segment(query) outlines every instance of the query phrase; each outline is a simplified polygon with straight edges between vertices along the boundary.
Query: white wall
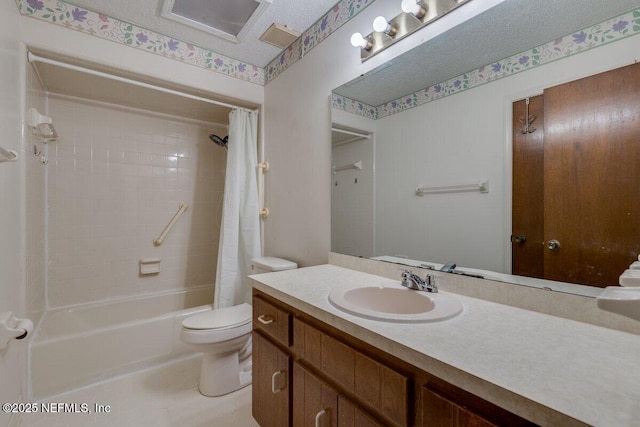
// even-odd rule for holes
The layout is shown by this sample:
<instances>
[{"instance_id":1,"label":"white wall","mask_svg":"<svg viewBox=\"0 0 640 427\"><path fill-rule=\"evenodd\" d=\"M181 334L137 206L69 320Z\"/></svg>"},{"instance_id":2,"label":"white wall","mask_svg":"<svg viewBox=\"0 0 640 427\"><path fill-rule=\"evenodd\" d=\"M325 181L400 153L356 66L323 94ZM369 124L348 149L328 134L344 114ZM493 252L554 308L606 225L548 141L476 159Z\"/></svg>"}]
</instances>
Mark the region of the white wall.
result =
<instances>
[{"instance_id":1,"label":"white wall","mask_svg":"<svg viewBox=\"0 0 640 427\"><path fill-rule=\"evenodd\" d=\"M0 240L0 313L11 311L20 316L24 315L24 192L22 176L24 168L24 160L21 142L21 116L22 102L20 89L23 82L21 77L19 36L20 32L19 17L14 1L5 1L0 4L0 144L3 148L17 151L22 159L15 163L0 163L0 223L2 227L2 236ZM26 359L26 341L12 341L6 350L0 350L0 402L18 402L25 397ZM0 415L0 425L10 425L10 415L3 412Z\"/></svg>"},{"instance_id":2,"label":"white wall","mask_svg":"<svg viewBox=\"0 0 640 427\"><path fill-rule=\"evenodd\" d=\"M377 226L376 255L394 255L444 264L452 262L462 266L502 271L502 244L504 161L504 125L502 104L504 92L496 88L499 82L378 120L376 146L380 161L377 165L377 199L376 210ZM477 183L488 178L491 192L446 193L415 196L416 186L434 187Z\"/></svg>"},{"instance_id":3,"label":"white wall","mask_svg":"<svg viewBox=\"0 0 640 427\"><path fill-rule=\"evenodd\" d=\"M363 161L363 171L350 170L331 175L331 251L358 256L371 257L375 255L375 194L375 155L376 121L368 118L346 112L342 110L332 109L331 114L332 126L345 127L369 134L370 139L362 139L340 146L332 148L332 165L339 165ZM334 185L338 180L339 188ZM357 177L358 183L354 183Z\"/></svg>"},{"instance_id":4,"label":"white wall","mask_svg":"<svg viewBox=\"0 0 640 427\"><path fill-rule=\"evenodd\" d=\"M331 121L330 94L332 89L381 63L388 55L384 53L362 65L357 50L350 45L351 34L355 31L366 32L374 18L381 14L394 15L390 10L397 7L397 2L386 0L378 0L322 42L265 87L265 156L272 166L265 176L265 204L270 210L270 215L265 222L265 253L271 256L278 256L295 261L301 266L326 263L330 246L330 192L331 140L330 125Z\"/></svg>"},{"instance_id":5,"label":"white wall","mask_svg":"<svg viewBox=\"0 0 640 427\"><path fill-rule=\"evenodd\" d=\"M397 192L406 190L406 196L416 203L430 204L427 218L446 218L448 222L454 214L469 225L463 228L445 221L437 226L425 225L425 216L418 210L400 215L402 199L377 200L377 205L387 207L377 212L377 252L381 253L382 246L390 242L388 250L395 254L405 254L401 244L406 233L397 226L400 222L411 223L416 230L425 230L429 239L440 239L444 246L432 253L441 261L454 261L462 265L489 264L499 271L504 271L507 265L506 242L511 213L504 207L508 201L510 189L506 180L510 173L509 143L511 102L540 92L546 87L631 63L638 58L637 37L632 37L542 66L414 109L404 114L412 120L410 126L402 114L377 121L389 123L395 133L394 140L419 138L425 143L419 153L382 144L392 136L378 125L376 158L391 158L393 166L386 170L376 171L376 185L397 186ZM327 186L330 165L329 96L331 90L386 60L406 47L401 43L361 65L358 52L349 45L349 36L356 31L365 32L386 1L378 1L333 34L265 88L267 154L274 166L267 179L267 203L272 213L267 222L266 253L293 259L303 266L326 262L330 239L330 190ZM487 195L474 194L476 204L452 199L447 203L433 203L433 198L416 198L412 193L417 184L445 185L477 180L482 177L491 179L491 193ZM453 238L446 232L457 228L466 233L472 232L483 240L478 244L467 244L468 239L460 234ZM414 176L404 178L402 170L414 170ZM456 172L448 178L442 174L446 171ZM467 213L458 215L459 209L467 209ZM412 37L424 38L418 33Z\"/></svg>"},{"instance_id":6,"label":"white wall","mask_svg":"<svg viewBox=\"0 0 640 427\"><path fill-rule=\"evenodd\" d=\"M361 169L348 169L332 173L330 185L331 191L331 251L358 256L374 257L374 140L365 138L332 147L332 167L351 165L357 162L361 163Z\"/></svg>"}]
</instances>

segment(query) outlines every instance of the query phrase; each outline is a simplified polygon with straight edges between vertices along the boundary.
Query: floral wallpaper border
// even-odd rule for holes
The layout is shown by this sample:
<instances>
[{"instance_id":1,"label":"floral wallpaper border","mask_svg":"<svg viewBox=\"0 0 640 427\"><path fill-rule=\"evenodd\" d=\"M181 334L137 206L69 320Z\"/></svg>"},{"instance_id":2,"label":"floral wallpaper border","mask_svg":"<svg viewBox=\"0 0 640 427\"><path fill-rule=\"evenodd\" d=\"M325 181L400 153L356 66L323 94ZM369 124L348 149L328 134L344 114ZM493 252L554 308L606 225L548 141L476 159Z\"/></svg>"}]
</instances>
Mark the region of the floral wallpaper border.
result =
<instances>
[{"instance_id":1,"label":"floral wallpaper border","mask_svg":"<svg viewBox=\"0 0 640 427\"><path fill-rule=\"evenodd\" d=\"M308 52L339 28L374 2L376 0L341 0L327 13L307 30L303 32L301 36L269 63L266 68L266 83L272 80L285 70L303 57Z\"/></svg>"},{"instance_id":2,"label":"floral wallpaper border","mask_svg":"<svg viewBox=\"0 0 640 427\"><path fill-rule=\"evenodd\" d=\"M172 59L214 71L236 78L261 85L265 84L264 69L259 67L236 60L180 40L175 39L115 18L73 5L61 0L16 0L17 5L21 14L67 28L166 57Z\"/></svg>"},{"instance_id":3,"label":"floral wallpaper border","mask_svg":"<svg viewBox=\"0 0 640 427\"><path fill-rule=\"evenodd\" d=\"M364 103L338 94L332 93L331 99L332 107L337 109L344 110L350 113L356 114L375 120L379 118L379 107L372 106Z\"/></svg>"},{"instance_id":4,"label":"floral wallpaper border","mask_svg":"<svg viewBox=\"0 0 640 427\"><path fill-rule=\"evenodd\" d=\"M118 43L218 72L233 77L261 85L266 84L300 59L327 37L376 0L342 0L307 30L293 43L269 63L265 69L239 61L194 45L135 25L115 18L73 5L63 0L16 0L16 4L21 14Z\"/></svg>"},{"instance_id":5,"label":"floral wallpaper border","mask_svg":"<svg viewBox=\"0 0 640 427\"><path fill-rule=\"evenodd\" d=\"M506 77L570 56L629 37L640 34L640 8L590 27L488 65L416 92L404 96L375 107L332 93L332 107L373 119L378 119L446 97Z\"/></svg>"}]
</instances>

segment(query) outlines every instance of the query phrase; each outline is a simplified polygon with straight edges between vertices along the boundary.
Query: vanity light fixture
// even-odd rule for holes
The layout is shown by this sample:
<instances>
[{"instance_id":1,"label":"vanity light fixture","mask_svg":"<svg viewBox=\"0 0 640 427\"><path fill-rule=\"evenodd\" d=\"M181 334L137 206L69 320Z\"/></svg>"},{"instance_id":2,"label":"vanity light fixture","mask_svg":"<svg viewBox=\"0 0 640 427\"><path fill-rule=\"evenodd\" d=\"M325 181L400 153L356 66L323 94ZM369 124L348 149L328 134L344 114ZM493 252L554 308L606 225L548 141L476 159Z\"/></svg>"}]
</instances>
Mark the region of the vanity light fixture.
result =
<instances>
[{"instance_id":1,"label":"vanity light fixture","mask_svg":"<svg viewBox=\"0 0 640 427\"><path fill-rule=\"evenodd\" d=\"M402 0L401 4L401 8L404 13L412 14L414 16L419 19L423 17L427 11L427 5L422 2L423 1L417 0Z\"/></svg>"},{"instance_id":2,"label":"vanity light fixture","mask_svg":"<svg viewBox=\"0 0 640 427\"><path fill-rule=\"evenodd\" d=\"M397 31L397 27L388 22L387 19L382 16L379 16L374 19L373 23L373 27L374 31L379 32L386 34L390 37L396 36Z\"/></svg>"},{"instance_id":3,"label":"vanity light fixture","mask_svg":"<svg viewBox=\"0 0 640 427\"><path fill-rule=\"evenodd\" d=\"M373 32L365 36L359 33L354 33L351 38L351 45L360 48L361 58L363 62L400 40L427 25L471 0L400 0L401 12L390 21L379 15L373 22Z\"/></svg>"},{"instance_id":4,"label":"vanity light fixture","mask_svg":"<svg viewBox=\"0 0 640 427\"><path fill-rule=\"evenodd\" d=\"M372 49L373 45L369 39L368 38L364 38L361 33L356 32L351 36L351 40L350 41L352 46L355 47L360 47L363 51L368 51Z\"/></svg>"}]
</instances>

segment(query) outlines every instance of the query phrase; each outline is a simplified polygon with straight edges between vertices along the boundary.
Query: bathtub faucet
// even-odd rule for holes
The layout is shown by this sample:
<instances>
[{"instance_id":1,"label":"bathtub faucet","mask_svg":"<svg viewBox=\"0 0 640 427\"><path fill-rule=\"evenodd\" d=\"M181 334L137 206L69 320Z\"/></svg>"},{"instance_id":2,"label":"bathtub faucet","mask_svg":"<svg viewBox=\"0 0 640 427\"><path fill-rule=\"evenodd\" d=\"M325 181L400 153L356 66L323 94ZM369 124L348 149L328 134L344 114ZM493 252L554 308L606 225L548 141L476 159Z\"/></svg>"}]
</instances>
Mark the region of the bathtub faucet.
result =
<instances>
[{"instance_id":1,"label":"bathtub faucet","mask_svg":"<svg viewBox=\"0 0 640 427\"><path fill-rule=\"evenodd\" d=\"M406 287L410 289L429 292L435 293L439 292L435 284L435 278L428 273L423 281L420 277L408 270L404 270L401 275L402 279L401 284Z\"/></svg>"}]
</instances>

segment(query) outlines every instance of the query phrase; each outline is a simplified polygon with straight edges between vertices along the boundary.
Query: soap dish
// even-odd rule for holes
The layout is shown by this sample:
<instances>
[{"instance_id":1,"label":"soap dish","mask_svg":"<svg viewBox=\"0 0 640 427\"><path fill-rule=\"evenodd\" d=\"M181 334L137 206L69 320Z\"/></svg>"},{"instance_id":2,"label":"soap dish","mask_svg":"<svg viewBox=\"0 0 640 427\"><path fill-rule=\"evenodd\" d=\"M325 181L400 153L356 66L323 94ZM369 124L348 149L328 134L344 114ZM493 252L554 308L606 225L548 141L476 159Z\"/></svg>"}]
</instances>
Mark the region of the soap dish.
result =
<instances>
[{"instance_id":1,"label":"soap dish","mask_svg":"<svg viewBox=\"0 0 640 427\"><path fill-rule=\"evenodd\" d=\"M619 284L622 286L636 287L640 287L640 270L634 269L627 269L620 275L619 280Z\"/></svg>"},{"instance_id":2,"label":"soap dish","mask_svg":"<svg viewBox=\"0 0 640 427\"><path fill-rule=\"evenodd\" d=\"M613 286L611 287L606 287L602 293L597 298L596 296L597 307L603 310L611 312L640 321L640 287L621 287Z\"/></svg>"}]
</instances>

